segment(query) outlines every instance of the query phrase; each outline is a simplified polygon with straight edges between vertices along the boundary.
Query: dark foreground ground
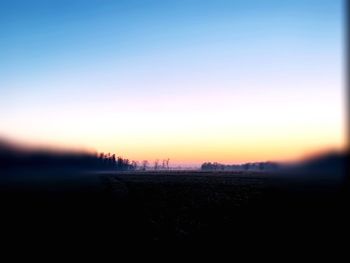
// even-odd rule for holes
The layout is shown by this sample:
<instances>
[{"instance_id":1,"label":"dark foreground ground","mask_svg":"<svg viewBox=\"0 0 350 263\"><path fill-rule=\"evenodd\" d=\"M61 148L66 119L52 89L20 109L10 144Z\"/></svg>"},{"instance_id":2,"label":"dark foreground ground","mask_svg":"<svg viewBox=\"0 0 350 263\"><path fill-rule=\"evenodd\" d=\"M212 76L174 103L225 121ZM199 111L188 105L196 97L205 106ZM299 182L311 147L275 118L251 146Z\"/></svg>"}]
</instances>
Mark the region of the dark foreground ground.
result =
<instances>
[{"instance_id":1,"label":"dark foreground ground","mask_svg":"<svg viewBox=\"0 0 350 263\"><path fill-rule=\"evenodd\" d=\"M197 172L193 171L153 172L105 172L93 173L48 171L32 173L21 172L20 175L3 174L0 182L1 228L2 238L6 237L6 242L31 242L33 237L46 241L63 237L66 242L98 242L106 240L127 242L166 241L225 242L259 246L295 240L299 243L318 242L332 242L339 239L346 234L348 222L346 193L344 181L310 175L307 177L278 174L223 172Z\"/></svg>"}]
</instances>

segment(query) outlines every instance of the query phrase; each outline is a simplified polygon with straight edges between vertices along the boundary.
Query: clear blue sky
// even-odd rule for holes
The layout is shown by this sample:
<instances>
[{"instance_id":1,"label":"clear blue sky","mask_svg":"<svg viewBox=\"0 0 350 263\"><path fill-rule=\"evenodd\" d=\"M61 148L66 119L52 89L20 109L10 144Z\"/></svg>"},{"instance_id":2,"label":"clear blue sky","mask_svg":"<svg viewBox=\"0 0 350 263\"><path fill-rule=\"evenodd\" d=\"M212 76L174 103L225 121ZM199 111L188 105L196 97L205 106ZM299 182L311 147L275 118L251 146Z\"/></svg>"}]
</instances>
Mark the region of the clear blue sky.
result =
<instances>
[{"instance_id":1,"label":"clear blue sky","mask_svg":"<svg viewBox=\"0 0 350 263\"><path fill-rule=\"evenodd\" d=\"M141 153L134 158L153 157L167 150L180 162L200 162L202 158L213 158L219 156L217 160L239 160L235 140L245 134L247 145L240 146L249 149L252 140L266 150L263 142L279 145L279 141L272 142L266 134L273 130L283 134L289 131L290 137L281 137L280 141L291 140L301 147L290 150L295 154L313 147L342 144L343 104L342 100L344 37L344 2L339 0L238 0L224 1L168 0L71 1L59 0L27 1L0 1L0 121L4 124L0 128L0 135L67 145L73 142L101 150L120 149L128 154ZM183 148L191 147L205 155L191 158L170 143L180 133ZM305 144L313 130L326 130L315 144ZM205 126L205 115L217 121L218 131L209 129L210 122ZM291 130L289 126L300 127L306 124L312 125L303 132ZM247 123L247 119L261 118L265 116L266 126L259 121ZM259 158L252 149L245 158ZM197 134L204 129L210 131L198 139ZM252 129L260 133L247 133L245 129ZM213 147L201 148L205 141ZM138 122L148 127L139 129ZM118 124L122 119L127 128ZM217 141L216 137L222 137L225 142ZM154 152L147 151L151 144ZM275 115L277 107L281 115ZM156 126L163 121L163 127Z\"/></svg>"}]
</instances>

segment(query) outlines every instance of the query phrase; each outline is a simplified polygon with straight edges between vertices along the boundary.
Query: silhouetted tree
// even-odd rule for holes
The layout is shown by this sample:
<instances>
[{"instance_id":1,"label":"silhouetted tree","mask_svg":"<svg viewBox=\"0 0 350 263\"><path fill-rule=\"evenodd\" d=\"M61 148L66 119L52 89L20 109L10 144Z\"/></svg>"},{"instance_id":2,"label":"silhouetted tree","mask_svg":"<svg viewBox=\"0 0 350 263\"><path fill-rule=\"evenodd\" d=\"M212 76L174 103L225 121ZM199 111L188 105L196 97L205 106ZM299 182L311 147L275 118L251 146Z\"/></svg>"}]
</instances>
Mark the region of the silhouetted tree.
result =
<instances>
[{"instance_id":1,"label":"silhouetted tree","mask_svg":"<svg viewBox=\"0 0 350 263\"><path fill-rule=\"evenodd\" d=\"M169 163L170 159L168 159L170 158L166 159L166 167L168 171L169 169Z\"/></svg>"},{"instance_id":2,"label":"silhouetted tree","mask_svg":"<svg viewBox=\"0 0 350 263\"><path fill-rule=\"evenodd\" d=\"M147 168L149 163L147 160L143 160L142 163L142 169L144 172Z\"/></svg>"},{"instance_id":3,"label":"silhouetted tree","mask_svg":"<svg viewBox=\"0 0 350 263\"><path fill-rule=\"evenodd\" d=\"M114 153L111 158L112 162L112 165L115 166L116 162L116 158Z\"/></svg>"},{"instance_id":4,"label":"silhouetted tree","mask_svg":"<svg viewBox=\"0 0 350 263\"><path fill-rule=\"evenodd\" d=\"M122 157L118 156L117 159L117 169L121 169L119 170L123 169L123 161Z\"/></svg>"},{"instance_id":5,"label":"silhouetted tree","mask_svg":"<svg viewBox=\"0 0 350 263\"><path fill-rule=\"evenodd\" d=\"M159 166L159 161L157 158L154 162L154 170L158 170Z\"/></svg>"},{"instance_id":6,"label":"silhouetted tree","mask_svg":"<svg viewBox=\"0 0 350 263\"><path fill-rule=\"evenodd\" d=\"M130 163L128 159L123 159L123 170L129 170L130 168Z\"/></svg>"},{"instance_id":7,"label":"silhouetted tree","mask_svg":"<svg viewBox=\"0 0 350 263\"><path fill-rule=\"evenodd\" d=\"M131 164L131 168L132 170L136 170L138 166L138 163L136 161L132 161Z\"/></svg>"}]
</instances>

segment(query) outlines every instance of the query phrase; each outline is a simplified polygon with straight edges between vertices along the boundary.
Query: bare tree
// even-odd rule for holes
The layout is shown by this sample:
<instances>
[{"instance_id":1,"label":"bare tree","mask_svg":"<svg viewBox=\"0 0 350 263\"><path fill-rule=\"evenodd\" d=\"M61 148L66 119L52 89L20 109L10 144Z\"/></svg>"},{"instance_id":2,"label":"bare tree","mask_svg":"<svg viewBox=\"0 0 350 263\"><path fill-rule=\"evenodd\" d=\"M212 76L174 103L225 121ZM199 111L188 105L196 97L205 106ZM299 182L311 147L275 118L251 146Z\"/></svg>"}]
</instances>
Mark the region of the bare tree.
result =
<instances>
[{"instance_id":1,"label":"bare tree","mask_svg":"<svg viewBox=\"0 0 350 263\"><path fill-rule=\"evenodd\" d=\"M116 164L116 157L114 153L111 157L111 162L114 167Z\"/></svg>"},{"instance_id":2,"label":"bare tree","mask_svg":"<svg viewBox=\"0 0 350 263\"><path fill-rule=\"evenodd\" d=\"M169 163L170 159L169 158L165 160L166 162L166 169L169 170Z\"/></svg>"},{"instance_id":3,"label":"bare tree","mask_svg":"<svg viewBox=\"0 0 350 263\"><path fill-rule=\"evenodd\" d=\"M154 170L158 170L159 166L159 159L156 159L154 162Z\"/></svg>"},{"instance_id":4,"label":"bare tree","mask_svg":"<svg viewBox=\"0 0 350 263\"><path fill-rule=\"evenodd\" d=\"M149 163L147 160L143 160L142 163L142 169L144 172L147 168Z\"/></svg>"}]
</instances>

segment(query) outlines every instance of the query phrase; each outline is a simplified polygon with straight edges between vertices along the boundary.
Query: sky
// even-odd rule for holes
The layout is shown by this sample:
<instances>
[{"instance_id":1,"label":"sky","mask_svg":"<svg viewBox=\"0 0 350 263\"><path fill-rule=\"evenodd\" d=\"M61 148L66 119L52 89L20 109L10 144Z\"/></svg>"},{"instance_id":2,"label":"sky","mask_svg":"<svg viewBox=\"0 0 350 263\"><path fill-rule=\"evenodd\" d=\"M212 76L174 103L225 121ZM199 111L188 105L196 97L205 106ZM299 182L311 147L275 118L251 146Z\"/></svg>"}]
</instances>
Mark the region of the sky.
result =
<instances>
[{"instance_id":1,"label":"sky","mask_svg":"<svg viewBox=\"0 0 350 263\"><path fill-rule=\"evenodd\" d=\"M206 161L229 163L273 160L278 161L293 160L306 154L327 149L341 149L346 145L344 57L345 49L345 17L344 2L340 0L263 0L230 0L175 0L120 0L116 1L100 0L78 0L6 1L0 1L0 136L25 143L76 148L115 153L137 161L169 158L172 165L198 165Z\"/></svg>"}]
</instances>

